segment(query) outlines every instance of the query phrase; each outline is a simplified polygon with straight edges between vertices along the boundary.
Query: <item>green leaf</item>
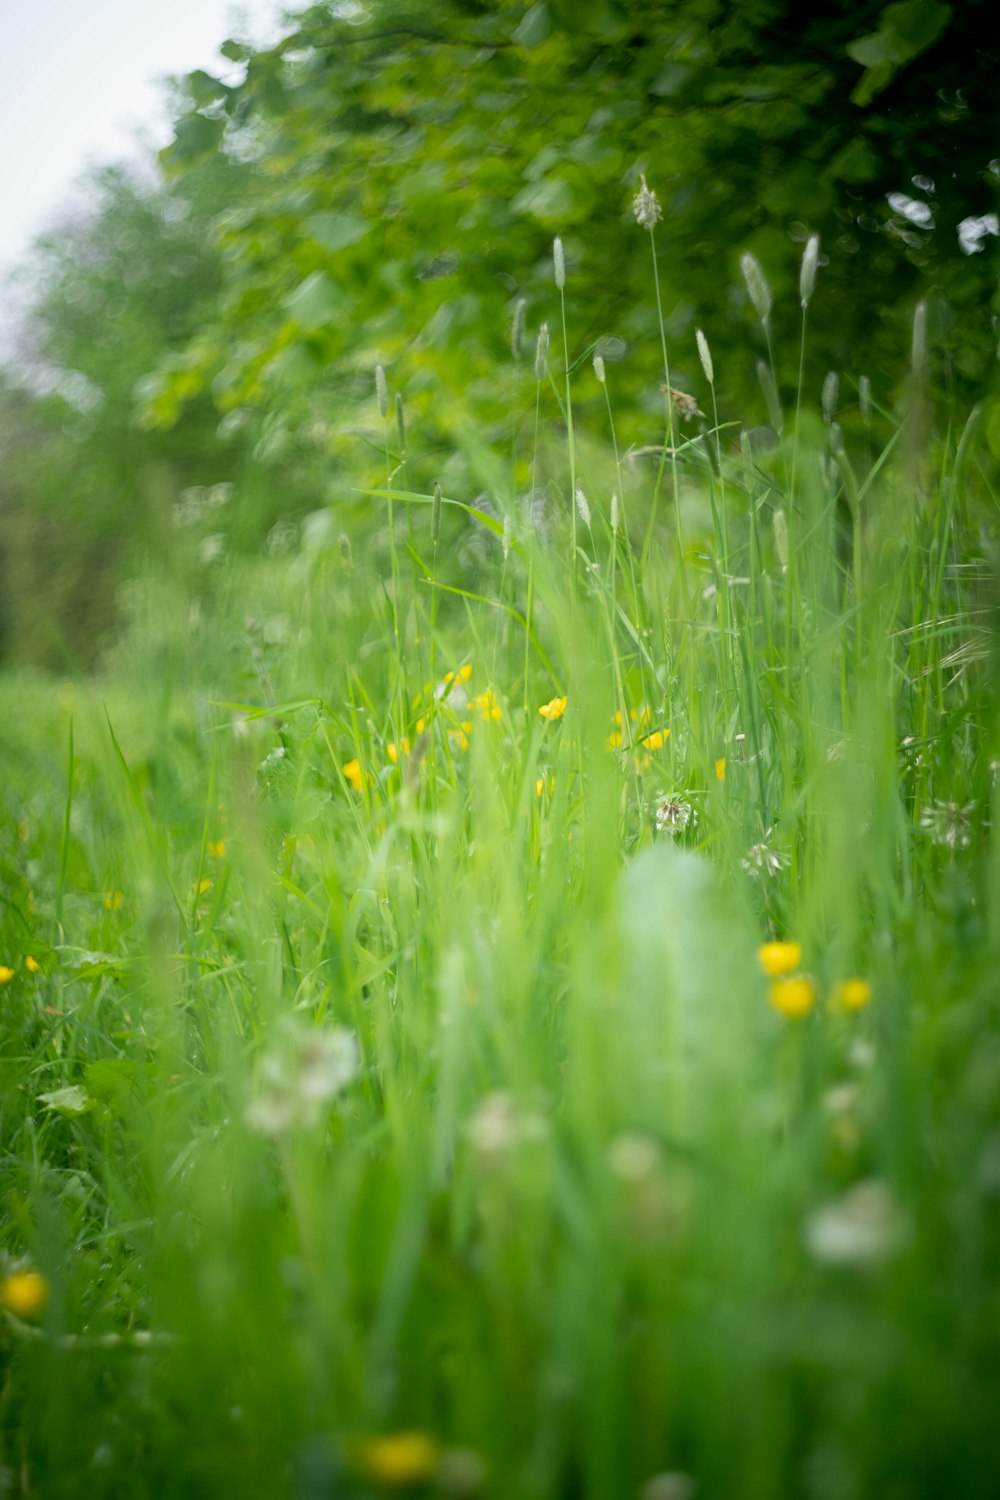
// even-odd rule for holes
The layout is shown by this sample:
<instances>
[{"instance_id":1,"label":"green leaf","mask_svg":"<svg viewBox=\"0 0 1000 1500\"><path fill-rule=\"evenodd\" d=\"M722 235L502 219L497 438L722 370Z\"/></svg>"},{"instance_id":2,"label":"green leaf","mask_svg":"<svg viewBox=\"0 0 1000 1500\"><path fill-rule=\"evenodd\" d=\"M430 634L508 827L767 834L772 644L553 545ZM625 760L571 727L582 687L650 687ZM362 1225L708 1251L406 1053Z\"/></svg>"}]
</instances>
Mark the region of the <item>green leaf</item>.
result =
<instances>
[{"instance_id":1,"label":"green leaf","mask_svg":"<svg viewBox=\"0 0 1000 1500\"><path fill-rule=\"evenodd\" d=\"M343 310L348 297L325 271L317 271L306 278L286 300L284 306L290 316L306 330L314 330L334 321Z\"/></svg>"},{"instance_id":2,"label":"green leaf","mask_svg":"<svg viewBox=\"0 0 1000 1500\"><path fill-rule=\"evenodd\" d=\"M129 1097L134 1089L136 1074L135 1064L129 1059L108 1058L95 1061L85 1069L84 1080L91 1098L100 1103L112 1116L120 1117L125 1113Z\"/></svg>"},{"instance_id":3,"label":"green leaf","mask_svg":"<svg viewBox=\"0 0 1000 1500\"><path fill-rule=\"evenodd\" d=\"M77 1084L38 1095L38 1102L53 1110L68 1116L77 1115L87 1112L92 1106L92 1102L84 1089Z\"/></svg>"},{"instance_id":4,"label":"green leaf","mask_svg":"<svg viewBox=\"0 0 1000 1500\"><path fill-rule=\"evenodd\" d=\"M891 83L897 71L929 48L940 36L951 21L953 6L933 0L900 0L883 10L879 29L848 44L846 48L847 55L867 69L850 97L857 103L865 105Z\"/></svg>"},{"instance_id":5,"label":"green leaf","mask_svg":"<svg viewBox=\"0 0 1000 1500\"><path fill-rule=\"evenodd\" d=\"M335 252L358 242L368 234L373 226L372 221L365 220L348 213L325 212L311 215L305 222L306 230L310 237L328 251Z\"/></svg>"}]
</instances>

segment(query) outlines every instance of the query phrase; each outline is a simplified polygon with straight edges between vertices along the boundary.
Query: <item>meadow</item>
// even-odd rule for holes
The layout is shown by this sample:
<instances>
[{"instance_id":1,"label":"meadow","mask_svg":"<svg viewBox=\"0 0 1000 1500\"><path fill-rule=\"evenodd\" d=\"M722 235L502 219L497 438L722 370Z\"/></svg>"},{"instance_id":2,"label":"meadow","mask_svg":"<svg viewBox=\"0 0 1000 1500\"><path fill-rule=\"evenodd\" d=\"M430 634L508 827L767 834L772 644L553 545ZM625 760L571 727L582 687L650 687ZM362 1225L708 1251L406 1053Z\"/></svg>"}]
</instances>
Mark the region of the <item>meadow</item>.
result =
<instances>
[{"instance_id":1,"label":"meadow","mask_svg":"<svg viewBox=\"0 0 1000 1500\"><path fill-rule=\"evenodd\" d=\"M808 391L800 375L820 255L809 241L779 348L769 286L752 256L743 271L760 326L766 427L717 411L711 347L698 333L695 393L672 389L666 337L659 433L647 448L617 446L614 364L571 365L564 321L574 290L557 240L546 328L513 311L509 431L465 438L474 487L453 494L418 464L390 369L373 374L370 427L384 447L384 474L342 515L323 507L256 559L215 563L210 590L163 564L130 587L125 626L93 675L62 681L25 670L3 677L0 956L2 1239L0 1493L63 1497L370 1497L387 1493L608 1500L864 1500L997 1495L1000 1325L1000 863L992 833L1000 752L995 687L997 502L975 412L954 414L931 395L932 352L918 307L907 381L883 393L848 372ZM218 496L188 495L184 534L212 560ZM643 184L634 231L651 237L650 300L658 303L655 198Z\"/></svg>"}]
</instances>

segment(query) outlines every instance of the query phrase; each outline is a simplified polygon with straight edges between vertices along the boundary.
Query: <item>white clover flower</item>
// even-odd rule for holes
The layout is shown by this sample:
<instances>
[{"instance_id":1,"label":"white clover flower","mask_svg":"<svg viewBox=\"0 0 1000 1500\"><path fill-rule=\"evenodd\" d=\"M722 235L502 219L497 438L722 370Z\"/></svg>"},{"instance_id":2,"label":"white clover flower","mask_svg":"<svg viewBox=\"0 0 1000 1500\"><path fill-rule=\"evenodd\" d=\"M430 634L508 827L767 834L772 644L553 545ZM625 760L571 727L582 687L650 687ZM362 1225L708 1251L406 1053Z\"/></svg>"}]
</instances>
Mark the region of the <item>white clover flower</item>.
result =
<instances>
[{"instance_id":1,"label":"white clover flower","mask_svg":"<svg viewBox=\"0 0 1000 1500\"><path fill-rule=\"evenodd\" d=\"M923 810L920 821L921 828L929 832L934 842L943 847L955 849L968 847L971 841L971 830L970 821L976 807L975 801L963 805L948 801L935 801Z\"/></svg>"},{"instance_id":2,"label":"white clover flower","mask_svg":"<svg viewBox=\"0 0 1000 1500\"><path fill-rule=\"evenodd\" d=\"M765 835L765 839L750 846L741 861L741 867L748 873L756 877L763 876L771 878L775 876L783 869L788 867L789 861L788 856L769 847L766 841L772 834L770 828Z\"/></svg>"},{"instance_id":3,"label":"white clover flower","mask_svg":"<svg viewBox=\"0 0 1000 1500\"><path fill-rule=\"evenodd\" d=\"M876 1179L869 1179L858 1184L808 1217L804 1229L806 1247L814 1258L822 1264L847 1267L863 1267L880 1263L898 1253L909 1239L909 1224L887 1185Z\"/></svg>"},{"instance_id":4,"label":"white clover flower","mask_svg":"<svg viewBox=\"0 0 1000 1500\"><path fill-rule=\"evenodd\" d=\"M305 1025L299 1021L288 1021L274 1050L266 1054L259 1065L253 1097L246 1111L247 1125L263 1134L280 1135L297 1128L314 1126L320 1119L325 1107L355 1079L360 1069L359 1049L354 1032L344 1027L320 1028Z\"/></svg>"}]
</instances>

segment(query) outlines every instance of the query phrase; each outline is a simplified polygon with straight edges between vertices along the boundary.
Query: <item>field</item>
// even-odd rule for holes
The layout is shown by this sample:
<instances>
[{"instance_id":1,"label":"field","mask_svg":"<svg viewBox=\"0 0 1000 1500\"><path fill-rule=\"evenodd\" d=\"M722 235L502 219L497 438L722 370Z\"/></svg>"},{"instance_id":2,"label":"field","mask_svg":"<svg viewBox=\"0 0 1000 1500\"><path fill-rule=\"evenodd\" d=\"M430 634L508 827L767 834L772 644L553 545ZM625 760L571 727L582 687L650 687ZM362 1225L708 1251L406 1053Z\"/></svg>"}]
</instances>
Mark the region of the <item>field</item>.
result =
<instances>
[{"instance_id":1,"label":"field","mask_svg":"<svg viewBox=\"0 0 1000 1500\"><path fill-rule=\"evenodd\" d=\"M700 395L664 391L658 444L637 452L616 447L613 365L565 371L565 273L556 247L549 348L513 329L520 373L507 442L467 442L483 493L447 493L411 473L403 413L381 368L370 399L386 472L341 518L325 508L256 562L220 562L201 594L166 562L131 587L126 625L92 677L7 673L0 726L2 1271L0 1493L51 1497L439 1496L774 1500L986 1500L1000 1492L995 1416L1000 1400L1000 864L992 836L1000 748L995 687L996 514L975 413L948 420L926 394L923 310L906 387L882 394L843 378L781 412L766 364L771 425L748 432L714 410L712 351L700 340ZM212 497L203 494L185 520L211 555ZM744 267L766 333L771 296L756 265ZM579 389L607 398L584 428L573 416ZM816 265L802 265L803 340Z\"/></svg>"}]
</instances>

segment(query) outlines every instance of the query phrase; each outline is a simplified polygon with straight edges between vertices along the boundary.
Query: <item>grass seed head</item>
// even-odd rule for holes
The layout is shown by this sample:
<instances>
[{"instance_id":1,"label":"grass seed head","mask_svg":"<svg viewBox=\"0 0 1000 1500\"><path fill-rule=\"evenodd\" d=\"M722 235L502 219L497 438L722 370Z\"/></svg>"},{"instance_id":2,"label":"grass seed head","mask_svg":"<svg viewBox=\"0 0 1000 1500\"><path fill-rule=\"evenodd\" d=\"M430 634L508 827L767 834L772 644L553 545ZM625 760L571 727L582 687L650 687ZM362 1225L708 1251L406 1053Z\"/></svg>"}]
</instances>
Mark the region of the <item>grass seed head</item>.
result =
<instances>
[{"instance_id":1,"label":"grass seed head","mask_svg":"<svg viewBox=\"0 0 1000 1500\"><path fill-rule=\"evenodd\" d=\"M553 256L555 284L560 291L564 289L566 280L566 273L564 252L561 237L556 236L553 245Z\"/></svg>"},{"instance_id":2,"label":"grass seed head","mask_svg":"<svg viewBox=\"0 0 1000 1500\"><path fill-rule=\"evenodd\" d=\"M652 232L656 224L662 217L662 211L657 195L648 188L644 174L640 176L641 186L633 201L632 208L636 221L642 228Z\"/></svg>"},{"instance_id":3,"label":"grass seed head","mask_svg":"<svg viewBox=\"0 0 1000 1500\"><path fill-rule=\"evenodd\" d=\"M772 307L772 295L762 268L752 253L746 252L741 256L740 265L750 299L761 322L766 324Z\"/></svg>"},{"instance_id":4,"label":"grass seed head","mask_svg":"<svg viewBox=\"0 0 1000 1500\"><path fill-rule=\"evenodd\" d=\"M800 298L803 311L807 308L814 291L818 262L820 241L819 236L814 234L809 237L802 259L800 274Z\"/></svg>"},{"instance_id":5,"label":"grass seed head","mask_svg":"<svg viewBox=\"0 0 1000 1500\"><path fill-rule=\"evenodd\" d=\"M384 420L387 416L389 408L388 389L384 367L380 364L376 366L375 383L379 413Z\"/></svg>"},{"instance_id":6,"label":"grass seed head","mask_svg":"<svg viewBox=\"0 0 1000 1500\"><path fill-rule=\"evenodd\" d=\"M540 326L536 344L535 363L534 367L536 378L539 382L545 379L547 371L547 362L550 343L550 334L547 322L543 322Z\"/></svg>"},{"instance_id":7,"label":"grass seed head","mask_svg":"<svg viewBox=\"0 0 1000 1500\"><path fill-rule=\"evenodd\" d=\"M513 357L517 362L522 358L524 347L526 311L526 301L525 297L519 297L515 305L511 333L511 348Z\"/></svg>"},{"instance_id":8,"label":"grass seed head","mask_svg":"<svg viewBox=\"0 0 1000 1500\"><path fill-rule=\"evenodd\" d=\"M699 327L696 331L696 340L699 357L706 379L710 385L714 385L714 368L710 349L706 337Z\"/></svg>"}]
</instances>

